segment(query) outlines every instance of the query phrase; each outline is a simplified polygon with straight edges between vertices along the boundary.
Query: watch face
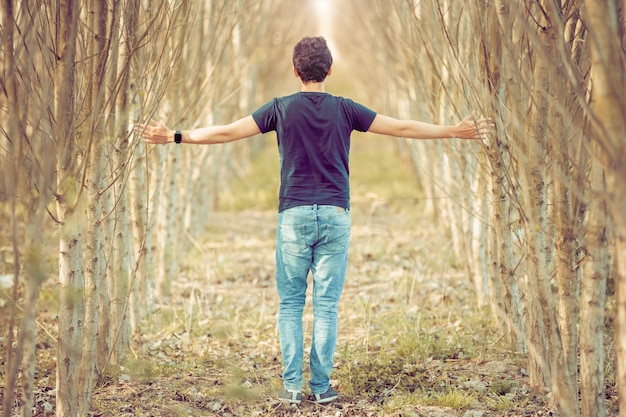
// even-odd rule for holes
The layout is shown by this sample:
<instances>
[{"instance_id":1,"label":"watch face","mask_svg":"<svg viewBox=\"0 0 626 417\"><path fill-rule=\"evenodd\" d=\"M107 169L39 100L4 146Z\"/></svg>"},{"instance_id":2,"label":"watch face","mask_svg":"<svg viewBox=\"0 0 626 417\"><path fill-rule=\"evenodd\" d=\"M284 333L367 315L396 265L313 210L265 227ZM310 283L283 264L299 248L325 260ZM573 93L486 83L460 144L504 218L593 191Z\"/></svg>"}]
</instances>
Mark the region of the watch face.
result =
<instances>
[{"instance_id":1,"label":"watch face","mask_svg":"<svg viewBox=\"0 0 626 417\"><path fill-rule=\"evenodd\" d=\"M181 143L182 141L182 135L180 131L176 131L174 136L175 142L176 143Z\"/></svg>"}]
</instances>

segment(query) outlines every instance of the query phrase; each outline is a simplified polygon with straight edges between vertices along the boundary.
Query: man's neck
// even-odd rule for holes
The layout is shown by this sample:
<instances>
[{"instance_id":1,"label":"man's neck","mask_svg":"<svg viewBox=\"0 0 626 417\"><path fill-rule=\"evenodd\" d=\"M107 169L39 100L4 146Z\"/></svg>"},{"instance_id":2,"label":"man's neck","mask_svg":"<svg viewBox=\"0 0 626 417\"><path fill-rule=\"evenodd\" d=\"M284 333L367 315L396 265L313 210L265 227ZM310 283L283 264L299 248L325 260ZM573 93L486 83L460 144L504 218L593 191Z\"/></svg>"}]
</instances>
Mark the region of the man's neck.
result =
<instances>
[{"instance_id":1,"label":"man's neck","mask_svg":"<svg viewBox=\"0 0 626 417\"><path fill-rule=\"evenodd\" d=\"M321 82L313 82L301 83L301 92L325 92L325 82L323 81Z\"/></svg>"}]
</instances>

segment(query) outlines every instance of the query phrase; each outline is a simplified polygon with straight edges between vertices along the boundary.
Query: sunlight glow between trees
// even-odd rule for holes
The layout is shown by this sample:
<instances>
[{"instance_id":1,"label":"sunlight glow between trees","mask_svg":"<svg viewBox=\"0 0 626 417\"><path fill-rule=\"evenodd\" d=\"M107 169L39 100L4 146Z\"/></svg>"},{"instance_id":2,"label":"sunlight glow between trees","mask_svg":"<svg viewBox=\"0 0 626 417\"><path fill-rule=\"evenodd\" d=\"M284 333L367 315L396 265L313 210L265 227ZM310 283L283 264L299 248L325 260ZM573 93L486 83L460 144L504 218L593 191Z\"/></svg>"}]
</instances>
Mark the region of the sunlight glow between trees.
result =
<instances>
[{"instance_id":1,"label":"sunlight glow between trees","mask_svg":"<svg viewBox=\"0 0 626 417\"><path fill-rule=\"evenodd\" d=\"M316 0L315 2L315 6L316 12L320 18L321 17L322 17L329 14L328 13L332 10L331 0Z\"/></svg>"},{"instance_id":2,"label":"sunlight glow between trees","mask_svg":"<svg viewBox=\"0 0 626 417\"><path fill-rule=\"evenodd\" d=\"M328 46L334 58L337 59L338 55L338 52L334 45L332 34L332 23L334 11L333 0L314 0L313 5L318 23L318 27L319 35L324 37L327 40Z\"/></svg>"}]
</instances>

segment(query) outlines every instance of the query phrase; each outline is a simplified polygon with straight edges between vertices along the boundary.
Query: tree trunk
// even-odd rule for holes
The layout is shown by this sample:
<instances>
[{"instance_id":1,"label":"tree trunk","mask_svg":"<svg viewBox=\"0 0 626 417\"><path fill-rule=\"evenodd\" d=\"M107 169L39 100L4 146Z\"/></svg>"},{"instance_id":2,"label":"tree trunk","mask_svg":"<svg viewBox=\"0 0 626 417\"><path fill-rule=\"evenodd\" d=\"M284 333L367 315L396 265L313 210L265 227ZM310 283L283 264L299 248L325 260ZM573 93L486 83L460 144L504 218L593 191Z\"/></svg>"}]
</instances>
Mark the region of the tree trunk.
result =
<instances>
[{"instance_id":1,"label":"tree trunk","mask_svg":"<svg viewBox=\"0 0 626 417\"><path fill-rule=\"evenodd\" d=\"M112 321L112 301L114 297L113 287L115 288L114 282L116 259L117 255L114 250L115 223L114 218L115 202L114 187L108 186L107 192L102 193L100 197L103 211L102 229L104 245L104 257L107 261L101 264L101 272L104 278L101 282L101 288L99 292L99 319L97 345L98 358L97 368L104 371L110 362L112 353L112 337L115 333ZM109 61L106 71L106 82L110 85L117 85L117 63L120 38L121 13L122 7L118 1L111 4L111 20L109 24L111 36L108 53ZM104 127L106 137L111 142L106 151L106 159L112 159L112 149L114 145L116 112L113 108L115 101L111 95L108 101L107 114ZM114 177L113 172L109 177Z\"/></svg>"},{"instance_id":2,"label":"tree trunk","mask_svg":"<svg viewBox=\"0 0 626 417\"><path fill-rule=\"evenodd\" d=\"M486 23L481 57L483 61L481 67L492 97L491 106L493 115L497 123L495 134L486 149L490 164L492 208L492 221L495 235L493 245L498 244L498 259L494 260L499 268L497 274L501 281L504 292L504 310L506 314L507 335L510 348L516 352L526 352L525 328L526 328L522 305L522 298L518 281L521 274L517 269L521 261L520 257L515 255L513 247L513 235L519 227L519 222L514 220L515 207L519 205L518 189L515 185L515 179L511 140L507 136L507 132L502 122L505 118L507 104L511 107L510 111L515 113L520 110L521 92L514 82L504 83L503 79L510 81L513 58L513 33L505 29L511 27L508 4L498 0L494 3L494 10L485 17ZM479 9L474 11L474 16L482 16L483 10Z\"/></svg>"},{"instance_id":3,"label":"tree trunk","mask_svg":"<svg viewBox=\"0 0 626 417\"><path fill-rule=\"evenodd\" d=\"M115 233L114 237L115 265L111 318L113 340L112 349L112 363L117 364L123 363L126 354L126 350L130 345L131 330L129 314L129 305L132 288L136 283L132 274L134 262L131 240L132 236L129 225L131 221L128 197L127 178L131 170L131 159L129 146L130 132L129 132L131 101L129 93L130 81L130 59L134 51L137 15L139 6L137 0L133 0L126 3L123 15L123 24L119 31L123 36L118 58L116 62L118 77L119 93L116 99L116 116L113 125L116 142L113 152L114 165L118 170L118 177L115 182L115 193L117 200L115 214Z\"/></svg>"},{"instance_id":4,"label":"tree trunk","mask_svg":"<svg viewBox=\"0 0 626 417\"><path fill-rule=\"evenodd\" d=\"M81 389L79 400L79 415L86 415L89 409L94 382L98 369L98 349L100 301L103 281L107 278L104 274L105 252L104 246L102 197L103 183L103 173L105 169L105 158L104 111L106 99L104 84L105 74L105 65L108 57L106 46L106 26L109 14L106 4L98 0L94 0L88 3L90 20L89 25L94 33L87 41L87 55L90 59L89 72L91 81L86 100L90 105L84 110L86 119L90 121L89 132L90 148L86 187L87 203L87 236L85 247L87 264L85 271L85 317L84 322L83 355L79 380Z\"/></svg>"},{"instance_id":5,"label":"tree trunk","mask_svg":"<svg viewBox=\"0 0 626 417\"><path fill-rule=\"evenodd\" d=\"M171 293L171 281L179 272L181 242L179 240L179 228L182 224L182 217L179 211L182 180L181 179L181 164L183 147L177 146L166 150L166 154L170 156L169 162L164 174L166 178L164 186L165 210L164 216L160 217L161 224L160 228L160 247L161 253L157 289L160 297L168 297ZM177 9L177 13L173 17L173 36L168 41L173 55L177 57L183 57L188 39L189 28L184 27L180 22L185 22L191 11L191 5L184 2L182 7ZM185 78L186 67L182 64L183 59L176 59L177 64L173 68L173 76L177 79ZM177 115L181 113L183 104L179 93L169 101L172 107L172 113Z\"/></svg>"},{"instance_id":6,"label":"tree trunk","mask_svg":"<svg viewBox=\"0 0 626 417\"><path fill-rule=\"evenodd\" d=\"M159 147L155 150L156 154L156 161L151 165L154 178L151 189L153 191L149 198L148 220L146 234L146 245L148 254L157 255L157 262L155 262L146 281L147 301L147 312L150 314L154 312L156 308L156 301L159 295L158 284L158 280L154 278L160 276L159 271L154 269L162 267L158 261L162 252L160 248L159 229L161 213L162 208L160 203L165 174L164 168L166 164L165 155L165 149ZM149 165L149 160L145 162Z\"/></svg>"},{"instance_id":7,"label":"tree trunk","mask_svg":"<svg viewBox=\"0 0 626 417\"><path fill-rule=\"evenodd\" d=\"M548 131L546 118L549 110L548 96L550 89L550 63L541 58L536 60L534 69L530 111L526 120L526 129L528 137L528 146L524 153L528 159L523 164L525 171L521 173L522 188L524 200L527 286L526 291L527 317L527 338L529 346L529 374L531 387L540 392L550 388L554 368L550 356L551 349L555 349L550 336L551 331L557 330L551 325L557 321L551 314L554 310L548 275L546 250L548 243L547 232L547 170L545 142ZM554 33L545 33L545 19L542 19L542 26L539 30L548 45L553 39Z\"/></svg>"},{"instance_id":8,"label":"tree trunk","mask_svg":"<svg viewBox=\"0 0 626 417\"><path fill-rule=\"evenodd\" d=\"M111 317L112 282L114 258L114 253L112 249L113 233L114 235L113 223L109 217L102 222L105 258L108 261L100 265L101 273L104 278L101 283L101 288L99 292L99 317L97 347L98 357L97 362L97 368L104 371L109 363L111 352L111 336L112 332ZM111 192L102 194L101 200L103 212L108 215L112 212L113 208Z\"/></svg>"},{"instance_id":9,"label":"tree trunk","mask_svg":"<svg viewBox=\"0 0 626 417\"><path fill-rule=\"evenodd\" d=\"M120 177L116 184L117 203L114 215L115 219L113 242L113 250L115 254L114 274L111 283L112 287L111 312L112 363L118 365L123 363L126 354L126 350L130 345L131 328L128 313L128 307L131 285L131 275L132 265L129 240L131 237L128 225L129 221L128 204L124 181ZM123 158L126 153L120 148L125 148L125 145L117 145L114 155L114 160L120 164L124 164ZM127 141L122 137L121 142Z\"/></svg>"},{"instance_id":10,"label":"tree trunk","mask_svg":"<svg viewBox=\"0 0 626 417\"><path fill-rule=\"evenodd\" d=\"M558 58L556 51L557 37L562 35L558 33L557 16L545 12L552 7L542 0L534 12L534 21L538 23L537 33L539 44L545 47L538 50L535 60L534 83L531 98L533 104L527 121L527 128L531 137L531 142L528 150L530 171L525 178L526 200L525 209L527 214L526 225L528 254L529 258L529 287L536 287L538 299L536 304L531 293L528 301L532 310L541 313L531 321L529 339L535 351L541 353L535 357L535 363L543 363L544 387L552 390L552 403L556 405L561 414L574 417L580 415L577 392L577 381L575 377L575 370L568 369L564 349L568 349L563 343L557 318L557 310L550 282L549 265L552 244L551 239L550 225L547 221L548 215L548 185L555 181L547 167L547 155L548 143L552 143L560 137L550 131L547 117L557 115L556 103L549 102L560 93L558 71L551 70L550 63ZM570 295L567 290L570 284L561 282L562 288L561 294L566 300L559 299L568 309L571 304ZM535 329L545 329L544 342L535 336ZM555 130L564 130L563 124L557 117ZM571 269L571 264L565 267ZM565 320L573 319L568 316Z\"/></svg>"},{"instance_id":11,"label":"tree trunk","mask_svg":"<svg viewBox=\"0 0 626 417\"><path fill-rule=\"evenodd\" d=\"M164 174L166 178L164 195L165 199L164 215L159 218L161 220L159 245L161 253L160 257L159 280L157 287L159 297L168 297L171 292L171 281L177 273L177 263L178 259L176 257L178 245L176 241L177 224L179 223L180 217L178 211L178 202L180 191L178 182L180 178L175 173L179 172L181 153L182 149L179 145L178 147L168 149L172 152L166 152L170 157Z\"/></svg>"},{"instance_id":12,"label":"tree trunk","mask_svg":"<svg viewBox=\"0 0 626 417\"><path fill-rule=\"evenodd\" d=\"M131 325L136 331L140 329L142 317L145 313L150 314L154 311L154 299L152 289L149 284L150 278L153 274L151 241L153 236L148 226L148 207L149 189L147 185L146 176L148 167L147 152L146 146L140 142L136 148L136 159L130 180L129 192L132 209L132 228L135 239L133 248L138 257L139 266L137 270L136 283L133 288L133 301L131 305Z\"/></svg>"},{"instance_id":13,"label":"tree trunk","mask_svg":"<svg viewBox=\"0 0 626 417\"><path fill-rule=\"evenodd\" d=\"M592 163L590 178L593 195L600 198L593 198L589 215L586 244L587 248L587 259L583 266L584 273L582 282L580 302L580 388L582 417L605 417L607 413L605 402L605 376L604 334L606 287L609 263L607 229L607 213L606 204L603 198L605 191L603 170L598 163Z\"/></svg>"},{"instance_id":14,"label":"tree trunk","mask_svg":"<svg viewBox=\"0 0 626 417\"><path fill-rule=\"evenodd\" d=\"M7 140L2 143L6 146L7 168L3 173L1 181L2 188L6 193L5 198L10 198L11 228L11 236L14 254L14 278L13 297L17 300L18 282L20 271L19 262L18 237L19 223L16 215L17 205L19 164L21 153L18 137L20 127L19 112L19 102L16 63L14 52L14 21L15 17L13 0L2 0L2 30L1 34L4 59L2 63L4 92L6 96L7 113L16 115L16 117L8 117L6 121L6 130ZM2 407L4 417L10 417L13 406L13 402L18 373L22 362L22 346L14 346L14 334L17 309L13 308L10 314L6 346L5 382Z\"/></svg>"},{"instance_id":15,"label":"tree trunk","mask_svg":"<svg viewBox=\"0 0 626 417\"><path fill-rule=\"evenodd\" d=\"M574 151L580 147L582 123L574 123L574 112L577 107L569 97L575 96L575 92L566 83L566 75L562 68L564 64L553 69L550 96L551 103L549 117L551 127L551 153L554 200L553 208L555 221L554 228L555 243L556 280L558 288L558 337L556 338L558 353L558 372L553 375L562 387L560 397L555 400L563 404L560 409L573 417L581 415L578 404L578 357L579 345L578 328L579 324L578 305L580 294L580 276L576 265L578 238L581 234L582 216L578 211L579 205L571 189L581 190L583 183L580 179L580 175L574 177ZM556 43L555 60L559 58L558 51L564 49L565 28L558 26ZM563 18L562 11L552 8L551 21L561 22ZM561 59L571 59L569 53Z\"/></svg>"},{"instance_id":16,"label":"tree trunk","mask_svg":"<svg viewBox=\"0 0 626 417\"><path fill-rule=\"evenodd\" d=\"M615 344L617 364L616 384L619 388L619 407L622 412L626 409L626 219L624 215L626 211L626 166L624 162L626 158L626 82L626 59L623 47L624 35L624 14L618 14L619 2L615 0L602 2L585 0L585 22L589 31L588 41L591 49L594 117L592 117L594 140L600 148L599 157L605 169L607 207L614 231L616 268L616 313Z\"/></svg>"},{"instance_id":17,"label":"tree trunk","mask_svg":"<svg viewBox=\"0 0 626 417\"><path fill-rule=\"evenodd\" d=\"M23 261L25 272L25 289L23 309L24 313L19 332L19 337L16 349L23 354L21 362L23 402L22 407L22 417L32 417L34 406L34 389L36 353L36 316L37 300L41 284L45 281L46 276L42 266L44 254L40 233L43 228L44 201L35 199L33 210L29 215L29 223L26 227L25 255Z\"/></svg>"},{"instance_id":18,"label":"tree trunk","mask_svg":"<svg viewBox=\"0 0 626 417\"><path fill-rule=\"evenodd\" d=\"M75 207L79 184L77 176L75 145L76 136L74 129L75 112L74 103L75 51L78 26L79 4L71 0L60 0L56 11L60 17L57 22L55 15L50 16L50 21L56 21L55 45L58 62L54 72L55 79L54 88L54 107L55 132L57 136L57 172L58 178L57 217L61 225L59 248L59 330L57 352L57 395L56 408L58 416L74 416L78 414L79 369L82 355L83 325L84 314L82 253L81 249L82 239L81 226Z\"/></svg>"}]
</instances>

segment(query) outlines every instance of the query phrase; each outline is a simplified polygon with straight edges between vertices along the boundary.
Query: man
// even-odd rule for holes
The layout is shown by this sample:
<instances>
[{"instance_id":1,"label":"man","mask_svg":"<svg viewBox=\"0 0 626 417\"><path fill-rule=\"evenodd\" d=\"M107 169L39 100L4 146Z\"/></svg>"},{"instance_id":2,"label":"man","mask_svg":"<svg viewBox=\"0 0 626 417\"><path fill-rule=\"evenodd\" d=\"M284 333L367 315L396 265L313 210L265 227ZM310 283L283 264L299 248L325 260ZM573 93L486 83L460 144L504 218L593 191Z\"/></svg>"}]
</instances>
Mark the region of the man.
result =
<instances>
[{"instance_id":1,"label":"man","mask_svg":"<svg viewBox=\"0 0 626 417\"><path fill-rule=\"evenodd\" d=\"M331 74L332 56L323 37L306 37L294 47L293 60L294 73L301 81L301 92L272 100L250 115L230 124L175 132L159 122L151 121L146 125L138 124L136 130L148 143L161 144L172 142L191 144L210 144L230 142L274 130L277 134L280 157L281 179L276 240L276 283L280 301L278 319L283 367L283 388L278 394L279 400L300 404L302 387L303 337L302 315L305 302L308 271L313 273L313 293L314 319L310 360L310 389L312 402L327 403L337 398L337 392L329 385L337 336L338 304L343 287L347 263L351 224L349 194L348 162L351 132L355 130L414 139L447 138L478 139L490 129L487 119L475 121L469 116L454 126L437 125L410 120L399 120L379 114L351 100L325 93L325 78Z\"/></svg>"}]
</instances>

